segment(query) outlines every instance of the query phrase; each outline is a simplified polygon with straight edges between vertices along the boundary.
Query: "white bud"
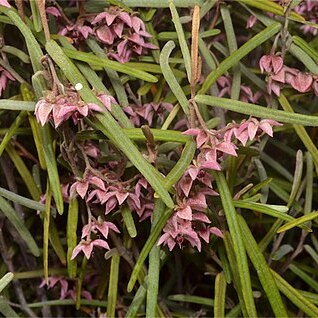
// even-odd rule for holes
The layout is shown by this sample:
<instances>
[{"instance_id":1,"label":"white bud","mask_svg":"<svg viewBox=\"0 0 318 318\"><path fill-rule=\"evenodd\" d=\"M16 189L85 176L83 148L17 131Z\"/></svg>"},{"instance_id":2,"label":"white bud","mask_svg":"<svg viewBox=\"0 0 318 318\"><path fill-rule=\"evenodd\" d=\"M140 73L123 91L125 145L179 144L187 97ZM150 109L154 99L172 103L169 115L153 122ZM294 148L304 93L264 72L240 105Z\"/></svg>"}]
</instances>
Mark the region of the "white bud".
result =
<instances>
[{"instance_id":1,"label":"white bud","mask_svg":"<svg viewBox=\"0 0 318 318\"><path fill-rule=\"evenodd\" d=\"M78 91L80 91L83 87L84 86L80 83L78 83L75 85L75 89Z\"/></svg>"}]
</instances>

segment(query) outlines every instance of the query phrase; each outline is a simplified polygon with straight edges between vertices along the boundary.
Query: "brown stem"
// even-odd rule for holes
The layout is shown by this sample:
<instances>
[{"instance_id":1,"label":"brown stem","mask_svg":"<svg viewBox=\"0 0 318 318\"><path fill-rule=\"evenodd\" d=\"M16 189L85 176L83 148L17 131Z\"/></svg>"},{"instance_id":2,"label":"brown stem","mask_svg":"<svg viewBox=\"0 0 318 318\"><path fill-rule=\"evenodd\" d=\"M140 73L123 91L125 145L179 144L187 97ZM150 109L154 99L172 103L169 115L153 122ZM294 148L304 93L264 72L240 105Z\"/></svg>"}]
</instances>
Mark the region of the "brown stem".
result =
<instances>
[{"instance_id":1,"label":"brown stem","mask_svg":"<svg viewBox=\"0 0 318 318\"><path fill-rule=\"evenodd\" d=\"M49 41L50 39L50 33L47 19L45 5L45 0L36 0L37 2L38 9L39 11L42 24L44 31L46 41Z\"/></svg>"},{"instance_id":2,"label":"brown stem","mask_svg":"<svg viewBox=\"0 0 318 318\"><path fill-rule=\"evenodd\" d=\"M23 0L15 0L15 3L17 7L19 16L20 16L23 21L25 21L25 16Z\"/></svg>"}]
</instances>

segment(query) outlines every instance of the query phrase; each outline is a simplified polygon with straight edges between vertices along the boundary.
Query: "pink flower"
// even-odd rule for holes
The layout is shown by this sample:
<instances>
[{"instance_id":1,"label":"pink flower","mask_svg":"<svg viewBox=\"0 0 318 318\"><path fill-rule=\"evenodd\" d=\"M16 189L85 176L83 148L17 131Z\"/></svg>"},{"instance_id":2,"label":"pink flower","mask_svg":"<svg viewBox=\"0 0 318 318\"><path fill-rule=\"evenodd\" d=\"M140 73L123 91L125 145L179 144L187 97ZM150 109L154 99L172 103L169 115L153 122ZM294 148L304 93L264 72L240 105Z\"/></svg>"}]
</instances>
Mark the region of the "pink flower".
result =
<instances>
[{"instance_id":1,"label":"pink flower","mask_svg":"<svg viewBox=\"0 0 318 318\"><path fill-rule=\"evenodd\" d=\"M15 80L15 79L7 70L0 66L0 96L2 95L2 91L6 88L8 80L16 81Z\"/></svg>"},{"instance_id":2,"label":"pink flower","mask_svg":"<svg viewBox=\"0 0 318 318\"><path fill-rule=\"evenodd\" d=\"M86 258L89 259L93 250L94 247L96 246L101 247L105 249L110 249L108 244L105 240L99 239L95 239L97 240L81 240L79 244L74 248L71 258L72 260L81 252L83 252Z\"/></svg>"},{"instance_id":3,"label":"pink flower","mask_svg":"<svg viewBox=\"0 0 318 318\"><path fill-rule=\"evenodd\" d=\"M283 61L282 57L275 55L271 55L266 55L262 56L259 62L259 64L262 74L265 70L268 73L272 73L276 74L280 71L283 66Z\"/></svg>"},{"instance_id":4,"label":"pink flower","mask_svg":"<svg viewBox=\"0 0 318 318\"><path fill-rule=\"evenodd\" d=\"M46 8L46 13L49 14L53 15L55 17L61 17L61 12L56 7L52 6Z\"/></svg>"},{"instance_id":5,"label":"pink flower","mask_svg":"<svg viewBox=\"0 0 318 318\"><path fill-rule=\"evenodd\" d=\"M46 285L48 289L55 288L53 287L57 286L57 283L59 283L61 289L60 292L60 299L64 299L67 297L68 289L68 283L66 279L64 277L60 276L49 276L47 280L43 279L39 287L39 288L43 288Z\"/></svg>"},{"instance_id":6,"label":"pink flower","mask_svg":"<svg viewBox=\"0 0 318 318\"><path fill-rule=\"evenodd\" d=\"M48 91L46 97L41 99L36 103L35 108L35 114L38 122L40 122L42 126L46 123L51 119L53 119L56 128L66 121L70 118L72 118L74 124L76 125L80 119L86 117L94 112L103 112L102 108L98 105L93 103L85 103L80 97L77 91L71 89L66 90L66 95L61 95L55 96L52 91Z\"/></svg>"},{"instance_id":7,"label":"pink flower","mask_svg":"<svg viewBox=\"0 0 318 318\"><path fill-rule=\"evenodd\" d=\"M257 17L254 15L253 15L249 16L249 17L246 24L246 28L251 28L255 25L257 21Z\"/></svg>"},{"instance_id":8,"label":"pink flower","mask_svg":"<svg viewBox=\"0 0 318 318\"><path fill-rule=\"evenodd\" d=\"M11 6L8 2L7 0L0 0L0 5L5 6L5 7L10 8Z\"/></svg>"},{"instance_id":9,"label":"pink flower","mask_svg":"<svg viewBox=\"0 0 318 318\"><path fill-rule=\"evenodd\" d=\"M93 218L90 224L85 225L82 230L82 235L81 237L82 239L90 235L91 232L96 233L97 233L97 230L103 235L106 240L108 237L109 229L110 229L117 233L121 233L120 232L116 226L116 225L111 222L107 222L98 217L98 219Z\"/></svg>"},{"instance_id":10,"label":"pink flower","mask_svg":"<svg viewBox=\"0 0 318 318\"><path fill-rule=\"evenodd\" d=\"M291 83L290 83L293 88L300 92L306 92L310 90L313 81L313 77L309 74L299 72L296 76L292 78Z\"/></svg>"},{"instance_id":11,"label":"pink flower","mask_svg":"<svg viewBox=\"0 0 318 318\"><path fill-rule=\"evenodd\" d=\"M62 30L58 32L61 35L67 36L76 42L76 41L84 39L87 39L90 34L93 34L93 31L91 27L83 25L73 24L74 25L69 25L65 26Z\"/></svg>"},{"instance_id":12,"label":"pink flower","mask_svg":"<svg viewBox=\"0 0 318 318\"><path fill-rule=\"evenodd\" d=\"M163 102L159 103L155 103L151 102L153 103L148 103L141 106L131 105L123 108L124 112L129 115L130 120L136 127L140 126L144 123L152 127L153 122L154 114L158 120L158 123L162 123L168 112L169 112L173 109L173 105L169 103L165 103Z\"/></svg>"},{"instance_id":13,"label":"pink flower","mask_svg":"<svg viewBox=\"0 0 318 318\"><path fill-rule=\"evenodd\" d=\"M73 183L70 189L70 194L72 198L76 193L83 199L87 193L89 186L93 186L96 189L103 190L101 191L106 191L106 188L103 180L96 176L91 175L89 172L85 173L84 179L76 181L77 182Z\"/></svg>"}]
</instances>

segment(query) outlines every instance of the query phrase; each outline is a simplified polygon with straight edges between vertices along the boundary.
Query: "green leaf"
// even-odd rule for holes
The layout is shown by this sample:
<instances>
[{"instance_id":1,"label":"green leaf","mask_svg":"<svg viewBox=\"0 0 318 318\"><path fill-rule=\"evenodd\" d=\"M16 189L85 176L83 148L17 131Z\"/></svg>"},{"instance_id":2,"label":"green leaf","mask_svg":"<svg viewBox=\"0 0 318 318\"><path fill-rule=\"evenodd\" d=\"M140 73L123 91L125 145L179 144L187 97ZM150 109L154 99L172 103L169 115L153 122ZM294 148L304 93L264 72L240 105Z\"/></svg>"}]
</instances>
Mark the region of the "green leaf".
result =
<instances>
[{"instance_id":1,"label":"green leaf","mask_svg":"<svg viewBox=\"0 0 318 318\"><path fill-rule=\"evenodd\" d=\"M7 145L10 141L12 137L15 133L16 131L22 123L23 121L26 117L27 116L27 112L25 111L21 111L16 118L3 138L0 145L0 156L1 156Z\"/></svg>"},{"instance_id":2,"label":"green leaf","mask_svg":"<svg viewBox=\"0 0 318 318\"><path fill-rule=\"evenodd\" d=\"M303 123L304 124L297 125L293 125L293 127L296 133L312 156L312 158L315 164L316 170L318 173L318 150L316 146L308 134L306 130L302 125L307 125ZM279 96L278 100L285 112L289 113L294 114L294 111L286 97L281 93L280 98ZM318 118L317 116L312 116L312 118Z\"/></svg>"},{"instance_id":3,"label":"green leaf","mask_svg":"<svg viewBox=\"0 0 318 318\"><path fill-rule=\"evenodd\" d=\"M239 62L242 58L248 54L254 49L261 45L261 44L269 39L274 35L280 31L281 27L280 23L275 22L271 25L260 32L241 46L241 47L228 57L222 61L218 67L207 76L204 82L202 87L199 92L199 94L205 94L221 75L222 75L233 66Z\"/></svg>"},{"instance_id":4,"label":"green leaf","mask_svg":"<svg viewBox=\"0 0 318 318\"><path fill-rule=\"evenodd\" d=\"M229 8L225 5L221 5L221 9L220 10L224 25L229 50L230 54L233 54L236 50L237 52L237 46L236 37ZM231 94L231 99L238 100L240 96L241 86L241 75L240 66L241 65L237 64L232 67L233 72L232 83L230 96Z\"/></svg>"},{"instance_id":5,"label":"green leaf","mask_svg":"<svg viewBox=\"0 0 318 318\"><path fill-rule=\"evenodd\" d=\"M266 260L259 248L254 238L243 217L238 216L238 220L241 228L243 239L246 250L259 278L268 300L276 317L287 317L288 315L285 308L281 297L276 284Z\"/></svg>"},{"instance_id":6,"label":"green leaf","mask_svg":"<svg viewBox=\"0 0 318 318\"><path fill-rule=\"evenodd\" d=\"M167 209L162 215L152 230L141 252L133 270L130 279L128 283L127 290L129 292L131 292L134 286L136 281L138 278L144 262L147 257L149 254L152 248L158 239L159 236L167 221L171 216L173 212L173 210L171 209Z\"/></svg>"},{"instance_id":7,"label":"green leaf","mask_svg":"<svg viewBox=\"0 0 318 318\"><path fill-rule=\"evenodd\" d=\"M230 192L225 178L222 172L213 172L218 188L226 218L230 232L233 242L233 247L236 259L243 297L248 315L251 317L257 317L257 315L253 296L249 270L245 249L242 235L236 211L235 210Z\"/></svg>"},{"instance_id":8,"label":"green leaf","mask_svg":"<svg viewBox=\"0 0 318 318\"><path fill-rule=\"evenodd\" d=\"M280 5L279 4L269 0L256 0L258 1L250 0L241 0L239 1L248 5L259 9L264 11L265 12L270 12L275 14L276 15L283 16L285 15L284 8ZM301 22L305 21L304 17L303 17L295 12L292 11L289 18L293 20Z\"/></svg>"},{"instance_id":9,"label":"green leaf","mask_svg":"<svg viewBox=\"0 0 318 318\"><path fill-rule=\"evenodd\" d=\"M76 277L77 269L77 263L76 259L72 260L71 259L71 258L73 251L77 244L77 230L79 210L79 207L77 198L75 197L70 199L69 203L67 221L67 228L66 232L67 242L67 264L68 274L70 278L74 278Z\"/></svg>"},{"instance_id":10,"label":"green leaf","mask_svg":"<svg viewBox=\"0 0 318 318\"><path fill-rule=\"evenodd\" d=\"M318 53L316 49L311 45L306 42L303 38L296 36L292 36L293 42L311 57L317 64L318 62Z\"/></svg>"},{"instance_id":11,"label":"green leaf","mask_svg":"<svg viewBox=\"0 0 318 318\"><path fill-rule=\"evenodd\" d=\"M119 271L120 257L118 253L114 253L111 259L110 271L109 284L107 302L107 317L115 317L117 301L117 293L118 287Z\"/></svg>"},{"instance_id":12,"label":"green leaf","mask_svg":"<svg viewBox=\"0 0 318 318\"><path fill-rule=\"evenodd\" d=\"M197 304L206 306L210 307L214 307L214 303L213 299L197 296L181 294L175 294L177 295L172 295L168 296L168 299L174 301L184 302Z\"/></svg>"},{"instance_id":13,"label":"green leaf","mask_svg":"<svg viewBox=\"0 0 318 318\"><path fill-rule=\"evenodd\" d=\"M304 282L306 282L309 287L314 289L317 293L318 291L318 282L304 271L295 265L294 264L290 264L288 268L295 274L301 278Z\"/></svg>"},{"instance_id":14,"label":"green leaf","mask_svg":"<svg viewBox=\"0 0 318 318\"><path fill-rule=\"evenodd\" d=\"M177 99L183 110L186 115L190 114L189 113L189 103L187 98L180 85L174 75L170 67L169 62L169 57L172 51L175 47L175 43L172 41L168 41L163 48L160 55L160 65L165 79L169 86L169 87Z\"/></svg>"},{"instance_id":15,"label":"green leaf","mask_svg":"<svg viewBox=\"0 0 318 318\"><path fill-rule=\"evenodd\" d=\"M128 233L131 238L133 238L137 236L137 232L132 214L132 212L128 206L125 205L121 207L120 211L122 215L123 219L123 221L127 229Z\"/></svg>"},{"instance_id":16,"label":"green leaf","mask_svg":"<svg viewBox=\"0 0 318 318\"><path fill-rule=\"evenodd\" d=\"M277 285L280 291L295 305L306 314L311 317L317 317L318 315L318 308L311 303L308 299L303 296L294 288L289 284L278 274L275 271L271 270L271 272L275 279Z\"/></svg>"},{"instance_id":17,"label":"green leaf","mask_svg":"<svg viewBox=\"0 0 318 318\"><path fill-rule=\"evenodd\" d=\"M286 231L295 227L295 226L299 226L309 221L313 220L318 217L318 211L313 211L315 212L310 213L298 218L291 221L285 224L277 230L277 233L280 233Z\"/></svg>"},{"instance_id":18,"label":"green leaf","mask_svg":"<svg viewBox=\"0 0 318 318\"><path fill-rule=\"evenodd\" d=\"M6 99L1 99L0 102L0 109L6 110L21 111L29 111L34 112L35 106L35 102L23 101L14 100Z\"/></svg>"},{"instance_id":19,"label":"green leaf","mask_svg":"<svg viewBox=\"0 0 318 318\"><path fill-rule=\"evenodd\" d=\"M196 143L191 140L186 143L181 155L178 161L174 166L166 177L165 180L165 186L168 191L171 187L179 181L185 171L189 166L192 161L193 160L196 149Z\"/></svg>"},{"instance_id":20,"label":"green leaf","mask_svg":"<svg viewBox=\"0 0 318 318\"><path fill-rule=\"evenodd\" d=\"M5 317L15 318L19 318L20 317L12 308L8 303L10 301L6 301L4 298L0 298L0 313Z\"/></svg>"},{"instance_id":21,"label":"green leaf","mask_svg":"<svg viewBox=\"0 0 318 318\"><path fill-rule=\"evenodd\" d=\"M146 72L128 66L122 63L101 58L93 54L68 49L64 48L63 51L67 57L94 65L108 68L131 76L145 81L156 83L158 80L156 77ZM46 47L50 47L52 43L50 44L48 43Z\"/></svg>"},{"instance_id":22,"label":"green leaf","mask_svg":"<svg viewBox=\"0 0 318 318\"><path fill-rule=\"evenodd\" d=\"M315 74L318 74L318 67L316 62L301 48L293 43L292 43L289 48L289 52L293 55L302 63L307 67L309 71Z\"/></svg>"},{"instance_id":23,"label":"green leaf","mask_svg":"<svg viewBox=\"0 0 318 318\"><path fill-rule=\"evenodd\" d=\"M15 228L21 237L25 242L29 248L32 254L37 257L40 256L40 251L33 237L30 232L22 221L17 214L17 213L12 207L4 198L0 197L0 209L3 213L5 215Z\"/></svg>"},{"instance_id":24,"label":"green leaf","mask_svg":"<svg viewBox=\"0 0 318 318\"><path fill-rule=\"evenodd\" d=\"M32 200L19 195L15 193L0 187L0 196L4 197L9 200L29 208L35 210L44 211L45 209L45 205L37 201Z\"/></svg>"},{"instance_id":25,"label":"green leaf","mask_svg":"<svg viewBox=\"0 0 318 318\"><path fill-rule=\"evenodd\" d=\"M289 113L285 111L273 109L268 108L253 104L232 100L231 99L205 95L198 95L194 98L196 102L201 103L212 106L230 110L239 113L249 115L257 117L271 119L284 123L296 124L300 125L309 126L318 126L318 117L309 115Z\"/></svg>"},{"instance_id":26,"label":"green leaf","mask_svg":"<svg viewBox=\"0 0 318 318\"><path fill-rule=\"evenodd\" d=\"M160 266L160 246L153 246L149 254L149 263L147 280L146 313L146 317L157 317L156 309L158 301L158 295L160 283L159 284ZM154 209L151 228L153 230L158 221L164 212L165 204L160 200L156 198Z\"/></svg>"},{"instance_id":27,"label":"green leaf","mask_svg":"<svg viewBox=\"0 0 318 318\"><path fill-rule=\"evenodd\" d=\"M9 272L3 276L0 280L0 294L4 288L13 280L14 276L15 275L11 272Z\"/></svg>"},{"instance_id":28,"label":"green leaf","mask_svg":"<svg viewBox=\"0 0 318 318\"><path fill-rule=\"evenodd\" d=\"M16 150L9 144L7 144L6 151L14 164L25 184L33 199L33 200L38 201L40 198L40 193L38 188L30 172L24 162L18 154Z\"/></svg>"},{"instance_id":29,"label":"green leaf","mask_svg":"<svg viewBox=\"0 0 318 318\"><path fill-rule=\"evenodd\" d=\"M233 204L235 207L242 208L258 212L275 217L282 220L293 222L297 220L291 216L285 213L289 210L287 206L272 205L264 204L253 202L246 200L233 200ZM308 226L304 225L300 227L309 232L313 232L312 231Z\"/></svg>"},{"instance_id":30,"label":"green leaf","mask_svg":"<svg viewBox=\"0 0 318 318\"><path fill-rule=\"evenodd\" d=\"M226 296L226 289L227 285L224 274L223 273L218 273L215 279L215 285L214 289L215 293L214 300L214 317L224 317L225 304Z\"/></svg>"},{"instance_id":31,"label":"green leaf","mask_svg":"<svg viewBox=\"0 0 318 318\"><path fill-rule=\"evenodd\" d=\"M178 13L174 4L172 0L169 4L169 6L171 13L172 17L172 21L174 24L177 34L181 51L182 53L183 58L185 67L187 72L188 80L190 83L191 81L191 58L190 53L183 29Z\"/></svg>"}]
</instances>

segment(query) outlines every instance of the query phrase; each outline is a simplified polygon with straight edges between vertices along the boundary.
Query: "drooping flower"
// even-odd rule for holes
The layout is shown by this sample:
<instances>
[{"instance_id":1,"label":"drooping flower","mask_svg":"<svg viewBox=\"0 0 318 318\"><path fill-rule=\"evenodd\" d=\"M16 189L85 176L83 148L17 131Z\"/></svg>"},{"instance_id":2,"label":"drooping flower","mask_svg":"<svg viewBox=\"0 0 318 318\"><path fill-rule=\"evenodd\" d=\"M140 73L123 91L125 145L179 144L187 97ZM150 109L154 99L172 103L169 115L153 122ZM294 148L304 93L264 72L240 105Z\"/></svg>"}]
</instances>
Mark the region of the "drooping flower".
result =
<instances>
[{"instance_id":1,"label":"drooping flower","mask_svg":"<svg viewBox=\"0 0 318 318\"><path fill-rule=\"evenodd\" d=\"M144 40L152 36L147 32L146 32L144 23L140 18L135 15L132 15L116 7L110 7L106 8L105 12L100 13L90 20L91 23L94 27L94 31L97 40L103 44L108 53L108 57L116 60L122 63L125 63L129 61L133 55L142 55L146 49L156 49L158 48L154 45Z\"/></svg>"},{"instance_id":2,"label":"drooping flower","mask_svg":"<svg viewBox=\"0 0 318 318\"><path fill-rule=\"evenodd\" d=\"M70 189L70 194L72 198L77 193L82 199L85 197L90 186L96 189L103 190L101 191L106 191L106 188L103 180L99 177L95 176L88 172L86 172L84 178L73 183Z\"/></svg>"},{"instance_id":3,"label":"drooping flower","mask_svg":"<svg viewBox=\"0 0 318 318\"><path fill-rule=\"evenodd\" d=\"M15 79L11 74L11 73L7 71L7 70L0 66L0 96L2 95L2 91L6 88L8 80L15 81Z\"/></svg>"},{"instance_id":4,"label":"drooping flower","mask_svg":"<svg viewBox=\"0 0 318 318\"><path fill-rule=\"evenodd\" d=\"M66 36L70 38L75 42L85 39L87 39L89 35L93 34L93 31L91 27L84 25L74 23L76 24L71 25L67 25L61 30L59 32L60 35Z\"/></svg>"},{"instance_id":5,"label":"drooping flower","mask_svg":"<svg viewBox=\"0 0 318 318\"><path fill-rule=\"evenodd\" d=\"M53 91L48 91L45 97L40 99L36 104L35 109L35 113L37 120L42 126L46 123L52 118L56 128L60 126L64 122L71 118L72 118L74 124L76 125L80 119L86 117L90 115L94 112L101 112L104 110L100 106L94 103L85 103L81 98L78 93L75 89L69 88L71 89L67 89L65 94L56 95Z\"/></svg>"},{"instance_id":6,"label":"drooping flower","mask_svg":"<svg viewBox=\"0 0 318 318\"><path fill-rule=\"evenodd\" d=\"M109 250L110 248L108 244L105 240L99 239L93 240L87 239L89 240L84 240L82 239L79 244L75 247L72 253L71 259L73 259L81 252L83 252L86 258L89 259L93 250L94 247L96 246L104 248Z\"/></svg>"},{"instance_id":7,"label":"drooping flower","mask_svg":"<svg viewBox=\"0 0 318 318\"><path fill-rule=\"evenodd\" d=\"M147 124L151 127L153 123L154 116L159 121L157 122L161 124L168 113L173 109L173 105L170 103L161 102L159 103L150 102L152 103L143 104L142 106L130 105L123 108L125 112L129 117L134 126L139 127L143 124Z\"/></svg>"},{"instance_id":8,"label":"drooping flower","mask_svg":"<svg viewBox=\"0 0 318 318\"><path fill-rule=\"evenodd\" d=\"M262 74L265 70L268 73L272 73L276 74L280 71L283 66L283 60L281 56L270 54L272 55L266 55L262 56L259 62L259 64Z\"/></svg>"},{"instance_id":9,"label":"drooping flower","mask_svg":"<svg viewBox=\"0 0 318 318\"><path fill-rule=\"evenodd\" d=\"M120 232L114 223L105 221L99 217L98 219L92 218L91 223L84 226L82 230L82 235L81 237L82 239L90 235L91 232L95 233L99 232L103 235L106 240L108 237L109 230L112 230L117 233L121 233Z\"/></svg>"},{"instance_id":10,"label":"drooping flower","mask_svg":"<svg viewBox=\"0 0 318 318\"><path fill-rule=\"evenodd\" d=\"M8 2L7 0L0 0L0 5L5 6L5 7L10 8L11 6Z\"/></svg>"}]
</instances>

